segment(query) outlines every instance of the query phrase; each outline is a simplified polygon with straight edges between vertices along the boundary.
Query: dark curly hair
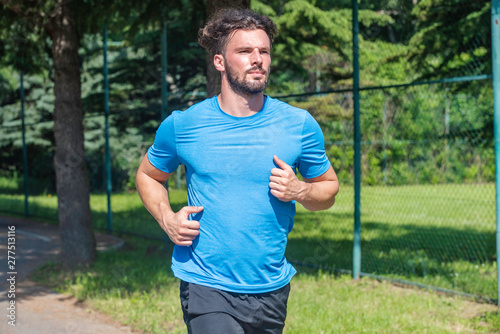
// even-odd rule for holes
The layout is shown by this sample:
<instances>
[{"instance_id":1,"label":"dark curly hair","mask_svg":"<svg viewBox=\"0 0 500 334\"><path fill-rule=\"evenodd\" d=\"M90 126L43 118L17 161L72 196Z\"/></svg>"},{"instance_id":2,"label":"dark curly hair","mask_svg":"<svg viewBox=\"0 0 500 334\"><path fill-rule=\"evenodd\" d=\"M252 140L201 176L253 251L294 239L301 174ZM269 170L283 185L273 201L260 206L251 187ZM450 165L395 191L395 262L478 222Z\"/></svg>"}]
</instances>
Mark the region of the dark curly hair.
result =
<instances>
[{"instance_id":1,"label":"dark curly hair","mask_svg":"<svg viewBox=\"0 0 500 334\"><path fill-rule=\"evenodd\" d=\"M267 16L257 14L249 9L244 9L226 8L218 11L213 15L205 26L199 30L199 37L198 41L200 45L208 51L215 54L224 54L225 48L229 40L231 33L238 29L249 30L261 29L266 32L272 45L275 36L277 32L277 28L273 21Z\"/></svg>"}]
</instances>

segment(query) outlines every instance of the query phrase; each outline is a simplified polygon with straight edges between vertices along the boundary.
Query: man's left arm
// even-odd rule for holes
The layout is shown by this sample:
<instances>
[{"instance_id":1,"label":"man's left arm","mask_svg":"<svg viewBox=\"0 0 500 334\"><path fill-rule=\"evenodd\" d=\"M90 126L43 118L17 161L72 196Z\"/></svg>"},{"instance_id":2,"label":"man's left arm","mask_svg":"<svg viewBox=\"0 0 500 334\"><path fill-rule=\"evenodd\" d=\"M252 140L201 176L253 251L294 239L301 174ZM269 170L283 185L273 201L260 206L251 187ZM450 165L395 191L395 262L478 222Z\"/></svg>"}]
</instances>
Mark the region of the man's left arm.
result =
<instances>
[{"instance_id":1,"label":"man's left arm","mask_svg":"<svg viewBox=\"0 0 500 334\"><path fill-rule=\"evenodd\" d=\"M336 196L339 190L339 182L336 174L334 170L331 166L326 172L319 176L314 178L305 178L300 182L292 168L287 164L274 155L274 160L279 168L273 168L271 171L270 181L269 185L271 194L280 200L286 202L294 200L300 203L308 210L313 211L325 210L329 208L334 204Z\"/></svg>"}]
</instances>

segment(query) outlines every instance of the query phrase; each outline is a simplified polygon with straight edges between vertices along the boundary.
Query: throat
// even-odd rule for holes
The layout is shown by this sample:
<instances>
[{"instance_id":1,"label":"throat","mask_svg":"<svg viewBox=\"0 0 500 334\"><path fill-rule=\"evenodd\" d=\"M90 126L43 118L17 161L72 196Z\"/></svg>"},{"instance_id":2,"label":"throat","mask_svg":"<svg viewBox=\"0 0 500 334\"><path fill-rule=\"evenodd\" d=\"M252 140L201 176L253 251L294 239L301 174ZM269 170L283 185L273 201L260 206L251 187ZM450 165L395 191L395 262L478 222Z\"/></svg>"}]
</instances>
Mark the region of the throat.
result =
<instances>
[{"instance_id":1,"label":"throat","mask_svg":"<svg viewBox=\"0 0 500 334\"><path fill-rule=\"evenodd\" d=\"M237 117L249 117L254 115L260 111L263 107L265 100L264 94L258 94L254 96L243 96L236 94L224 94L220 93L217 98L219 105L222 111L232 116Z\"/></svg>"}]
</instances>

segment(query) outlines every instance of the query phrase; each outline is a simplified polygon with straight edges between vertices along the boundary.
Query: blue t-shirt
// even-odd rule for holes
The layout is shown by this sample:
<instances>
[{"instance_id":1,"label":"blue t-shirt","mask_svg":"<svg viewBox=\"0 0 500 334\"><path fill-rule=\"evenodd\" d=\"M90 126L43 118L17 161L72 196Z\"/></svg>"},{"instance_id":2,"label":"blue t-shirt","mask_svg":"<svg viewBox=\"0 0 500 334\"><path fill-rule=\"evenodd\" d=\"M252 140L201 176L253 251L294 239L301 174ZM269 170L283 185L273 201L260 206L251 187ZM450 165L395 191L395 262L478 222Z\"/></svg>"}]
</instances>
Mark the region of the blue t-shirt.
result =
<instances>
[{"instance_id":1,"label":"blue t-shirt","mask_svg":"<svg viewBox=\"0 0 500 334\"><path fill-rule=\"evenodd\" d=\"M204 210L189 217L200 222L200 233L191 246L175 246L172 261L172 269L175 276L185 281L237 293L260 293L272 291L285 286L296 272L284 257L289 232L293 227L295 211L295 202L281 202L270 193L269 180L271 169L276 167L273 158L274 154L306 178L313 178L321 175L329 169L330 163L325 153L323 135L318 124L308 112L267 96L261 110L250 117L235 117L223 112L215 96L182 111L176 111L164 120L157 131L154 143L146 153L152 165L165 172L171 173L181 164L185 165L186 171L188 202L189 206L203 206Z\"/></svg>"}]
</instances>

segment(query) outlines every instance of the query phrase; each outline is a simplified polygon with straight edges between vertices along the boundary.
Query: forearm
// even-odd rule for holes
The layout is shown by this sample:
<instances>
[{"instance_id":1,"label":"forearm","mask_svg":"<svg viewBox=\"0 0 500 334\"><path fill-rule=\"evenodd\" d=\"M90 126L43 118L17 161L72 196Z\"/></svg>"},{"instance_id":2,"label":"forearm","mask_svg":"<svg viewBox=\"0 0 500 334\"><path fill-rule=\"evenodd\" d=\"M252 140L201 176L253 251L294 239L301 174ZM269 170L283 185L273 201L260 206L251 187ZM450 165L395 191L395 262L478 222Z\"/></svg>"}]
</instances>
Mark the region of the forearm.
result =
<instances>
[{"instance_id":1,"label":"forearm","mask_svg":"<svg viewBox=\"0 0 500 334\"><path fill-rule=\"evenodd\" d=\"M190 215L198 213L202 211L204 207L195 207L185 206L175 214L172 210L168 199L168 192L164 184L172 174L161 171L152 165L149 161L147 156L145 156L138 170L136 177L136 183L138 192L146 208L158 222L160 226L168 236L172 242L180 246L190 246L192 242L199 234L200 225L198 221L190 219Z\"/></svg>"},{"instance_id":2,"label":"forearm","mask_svg":"<svg viewBox=\"0 0 500 334\"><path fill-rule=\"evenodd\" d=\"M335 202L335 197L339 190L339 184L338 180L332 180L330 181L323 181L319 182L309 183L302 181L303 191L300 192L296 200L298 202L304 206L307 210L314 211L325 210L333 206Z\"/></svg>"},{"instance_id":3,"label":"forearm","mask_svg":"<svg viewBox=\"0 0 500 334\"><path fill-rule=\"evenodd\" d=\"M163 229L163 226L166 216L175 214L171 208L168 197L168 192L165 186L160 182L150 177L139 169L136 178L136 184L139 195L145 207L157 221Z\"/></svg>"}]
</instances>

